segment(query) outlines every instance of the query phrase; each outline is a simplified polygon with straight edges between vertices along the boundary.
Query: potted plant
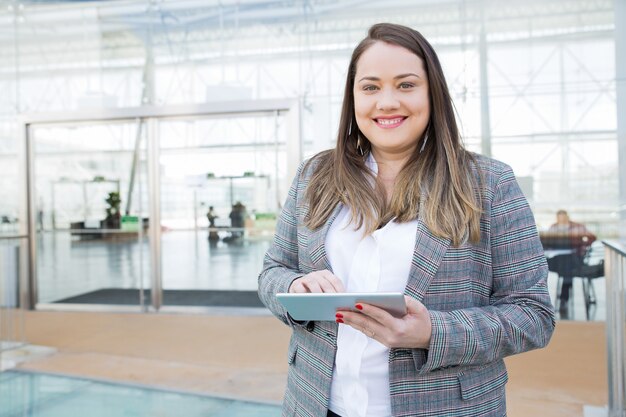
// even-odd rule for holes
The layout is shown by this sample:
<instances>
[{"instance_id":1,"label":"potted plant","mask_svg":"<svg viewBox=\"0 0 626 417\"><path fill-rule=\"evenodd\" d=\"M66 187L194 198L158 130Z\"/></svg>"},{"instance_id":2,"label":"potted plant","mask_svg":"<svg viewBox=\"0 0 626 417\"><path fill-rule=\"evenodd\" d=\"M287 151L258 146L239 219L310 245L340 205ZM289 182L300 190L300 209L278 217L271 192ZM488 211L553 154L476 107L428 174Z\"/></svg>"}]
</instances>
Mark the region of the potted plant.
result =
<instances>
[{"instance_id":1,"label":"potted plant","mask_svg":"<svg viewBox=\"0 0 626 417\"><path fill-rule=\"evenodd\" d=\"M120 197L119 192L110 192L105 200L108 205L106 209L106 217L104 221L104 228L111 229L119 229L121 216L120 209L121 201Z\"/></svg>"}]
</instances>

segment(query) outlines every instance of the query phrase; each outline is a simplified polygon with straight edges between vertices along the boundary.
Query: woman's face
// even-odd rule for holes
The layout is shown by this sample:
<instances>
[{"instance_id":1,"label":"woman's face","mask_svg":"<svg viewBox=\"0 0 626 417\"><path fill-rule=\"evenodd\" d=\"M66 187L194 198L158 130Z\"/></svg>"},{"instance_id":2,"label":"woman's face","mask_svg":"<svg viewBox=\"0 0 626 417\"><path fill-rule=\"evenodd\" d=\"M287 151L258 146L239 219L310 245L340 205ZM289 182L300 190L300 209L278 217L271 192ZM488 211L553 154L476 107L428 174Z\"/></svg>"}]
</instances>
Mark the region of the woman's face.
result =
<instances>
[{"instance_id":1,"label":"woman's face","mask_svg":"<svg viewBox=\"0 0 626 417\"><path fill-rule=\"evenodd\" d=\"M357 62L354 86L354 98L355 116L359 129L371 143L374 156L378 154L392 154L409 155L413 152L424 132L428 123L430 115L429 88L427 77L422 59L405 48L379 41L370 46L361 56Z\"/></svg>"}]
</instances>

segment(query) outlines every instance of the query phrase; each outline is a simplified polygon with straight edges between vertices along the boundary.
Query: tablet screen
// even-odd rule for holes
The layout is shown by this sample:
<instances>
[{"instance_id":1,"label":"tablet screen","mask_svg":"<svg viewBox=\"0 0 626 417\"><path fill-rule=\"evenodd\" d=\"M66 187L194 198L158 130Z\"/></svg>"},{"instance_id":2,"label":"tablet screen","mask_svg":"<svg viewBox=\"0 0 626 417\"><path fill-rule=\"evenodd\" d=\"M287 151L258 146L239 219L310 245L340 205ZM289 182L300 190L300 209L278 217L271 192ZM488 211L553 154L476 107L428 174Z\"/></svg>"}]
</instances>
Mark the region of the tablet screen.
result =
<instances>
[{"instance_id":1,"label":"tablet screen","mask_svg":"<svg viewBox=\"0 0 626 417\"><path fill-rule=\"evenodd\" d=\"M299 321L335 321L335 315L338 310L346 310L359 311L354 308L356 303L364 303L374 305L386 310L396 317L400 317L406 314L406 308L404 300L404 295L401 293L281 293L277 294L278 301L285 307L293 319Z\"/></svg>"}]
</instances>

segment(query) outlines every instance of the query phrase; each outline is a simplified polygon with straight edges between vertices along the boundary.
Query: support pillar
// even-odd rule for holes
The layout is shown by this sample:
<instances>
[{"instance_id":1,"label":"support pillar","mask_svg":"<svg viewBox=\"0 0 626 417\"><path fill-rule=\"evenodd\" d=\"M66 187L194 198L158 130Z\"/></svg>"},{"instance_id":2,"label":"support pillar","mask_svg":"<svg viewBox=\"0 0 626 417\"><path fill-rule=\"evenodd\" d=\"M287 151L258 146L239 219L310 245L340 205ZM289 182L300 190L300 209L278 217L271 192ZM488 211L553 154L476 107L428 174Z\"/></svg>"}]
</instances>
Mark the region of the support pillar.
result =
<instances>
[{"instance_id":1,"label":"support pillar","mask_svg":"<svg viewBox=\"0 0 626 417\"><path fill-rule=\"evenodd\" d=\"M491 140L490 111L489 100L488 71L488 53L486 29L485 18L485 8L484 3L481 6L481 25L479 45L480 73L480 91L481 113L481 153L486 156L492 157Z\"/></svg>"},{"instance_id":2,"label":"support pillar","mask_svg":"<svg viewBox=\"0 0 626 417\"><path fill-rule=\"evenodd\" d=\"M615 75L616 83L617 134L618 152L619 198L619 237L626 240L626 1L620 0L615 0L614 16L615 22L615 53L616 71Z\"/></svg>"}]
</instances>

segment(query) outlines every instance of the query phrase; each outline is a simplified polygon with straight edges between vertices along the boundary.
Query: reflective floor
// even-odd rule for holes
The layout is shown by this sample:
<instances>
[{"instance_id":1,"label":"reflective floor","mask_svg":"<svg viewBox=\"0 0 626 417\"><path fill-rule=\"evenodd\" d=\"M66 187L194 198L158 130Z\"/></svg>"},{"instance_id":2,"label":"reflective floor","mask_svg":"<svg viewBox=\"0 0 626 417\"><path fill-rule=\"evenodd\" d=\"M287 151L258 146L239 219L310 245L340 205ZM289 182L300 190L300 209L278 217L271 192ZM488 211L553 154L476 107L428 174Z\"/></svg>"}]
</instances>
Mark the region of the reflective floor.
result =
<instances>
[{"instance_id":1,"label":"reflective floor","mask_svg":"<svg viewBox=\"0 0 626 417\"><path fill-rule=\"evenodd\" d=\"M149 243L145 237L141 243L136 237L119 239L80 240L66 232L40 234L38 242L38 292L40 303L50 303L66 298L105 288L150 288L150 274ZM216 242L208 241L206 231L170 231L162 234L162 280L164 289L177 290L194 289L227 290L256 290L258 275L261 269L264 255L269 245L269 240L252 240L248 239L227 243L222 240Z\"/></svg>"},{"instance_id":2,"label":"reflective floor","mask_svg":"<svg viewBox=\"0 0 626 417\"><path fill-rule=\"evenodd\" d=\"M271 417L280 415L280 406L203 396L185 394L118 384L98 382L91 380L15 371L0 372L0 417L109 417L113 416L120 417L180 417Z\"/></svg>"}]
</instances>

